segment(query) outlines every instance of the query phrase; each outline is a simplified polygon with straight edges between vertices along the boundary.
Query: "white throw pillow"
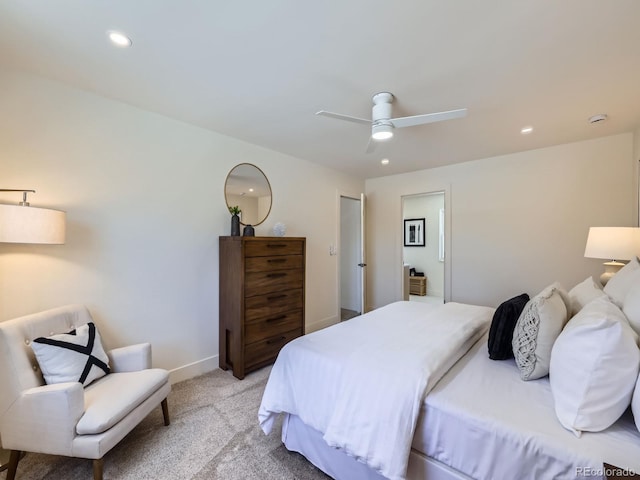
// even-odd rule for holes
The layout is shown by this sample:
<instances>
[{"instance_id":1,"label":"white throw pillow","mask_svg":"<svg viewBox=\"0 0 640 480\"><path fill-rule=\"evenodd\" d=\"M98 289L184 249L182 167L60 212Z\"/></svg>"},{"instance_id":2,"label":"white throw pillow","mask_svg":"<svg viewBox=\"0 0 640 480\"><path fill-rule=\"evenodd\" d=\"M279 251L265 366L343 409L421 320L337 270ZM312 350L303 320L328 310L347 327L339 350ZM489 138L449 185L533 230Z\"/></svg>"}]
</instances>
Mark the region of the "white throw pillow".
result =
<instances>
[{"instance_id":1,"label":"white throw pillow","mask_svg":"<svg viewBox=\"0 0 640 480\"><path fill-rule=\"evenodd\" d=\"M576 314L587 304L595 299L606 295L603 290L601 285L594 280L593 277L589 277L577 285L569 291L569 295L571 306L570 317L572 317Z\"/></svg>"},{"instance_id":2,"label":"white throw pillow","mask_svg":"<svg viewBox=\"0 0 640 480\"><path fill-rule=\"evenodd\" d=\"M33 340L31 346L37 359L45 380L47 384L70 382L80 382L85 386L109 373L108 357L103 348L99 332L94 324L90 322L77 328L68 334L59 334L48 337L40 337Z\"/></svg>"},{"instance_id":3,"label":"white throw pillow","mask_svg":"<svg viewBox=\"0 0 640 480\"><path fill-rule=\"evenodd\" d=\"M522 380L533 380L546 376L549 372L549 367L552 347L556 339L562 330L568 319L568 295L557 282L545 289L528 302L517 321L512 340L513 352Z\"/></svg>"},{"instance_id":4,"label":"white throw pillow","mask_svg":"<svg viewBox=\"0 0 640 480\"><path fill-rule=\"evenodd\" d=\"M630 325L637 334L640 335L640 282L636 282L628 291L623 303L623 311L629 321Z\"/></svg>"},{"instance_id":5,"label":"white throw pillow","mask_svg":"<svg viewBox=\"0 0 640 480\"><path fill-rule=\"evenodd\" d=\"M604 291L618 307L622 308L626 295L633 285L640 283L640 264L635 256L634 258L618 271L607 283L604 288Z\"/></svg>"},{"instance_id":6,"label":"white throw pillow","mask_svg":"<svg viewBox=\"0 0 640 480\"><path fill-rule=\"evenodd\" d=\"M550 385L554 400L556 414L561 424L579 437L582 431L601 431L613 424L624 412L630 404L634 387L637 380L640 367L640 350L637 345L637 337L620 309L604 296L589 303L574 317L568 323L556 341L552 351L550 367Z\"/></svg>"},{"instance_id":7,"label":"white throw pillow","mask_svg":"<svg viewBox=\"0 0 640 480\"><path fill-rule=\"evenodd\" d=\"M637 429L640 431L640 376L636 383L635 388L632 399L631 407Z\"/></svg>"}]
</instances>

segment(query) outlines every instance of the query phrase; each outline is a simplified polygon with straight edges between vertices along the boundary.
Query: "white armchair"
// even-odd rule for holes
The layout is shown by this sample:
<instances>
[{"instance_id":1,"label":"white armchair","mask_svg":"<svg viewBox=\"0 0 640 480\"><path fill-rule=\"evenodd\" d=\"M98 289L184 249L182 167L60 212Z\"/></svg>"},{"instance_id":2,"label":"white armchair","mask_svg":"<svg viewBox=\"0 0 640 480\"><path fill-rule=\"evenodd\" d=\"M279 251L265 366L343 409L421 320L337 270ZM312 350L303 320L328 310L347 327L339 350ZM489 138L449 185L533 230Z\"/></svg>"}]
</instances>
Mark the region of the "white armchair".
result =
<instances>
[{"instance_id":1,"label":"white armchair","mask_svg":"<svg viewBox=\"0 0 640 480\"><path fill-rule=\"evenodd\" d=\"M6 480L14 480L22 452L35 452L93 459L94 480L103 480L103 456L112 448L158 405L162 406L165 426L170 424L166 398L171 389L166 370L151 368L151 345L147 343L107 351L112 372L84 388L80 382L60 383L46 386L30 344L35 338L67 333L76 327L93 321L86 307L79 305L70 305L0 323L0 436L3 448L12 450Z\"/></svg>"}]
</instances>

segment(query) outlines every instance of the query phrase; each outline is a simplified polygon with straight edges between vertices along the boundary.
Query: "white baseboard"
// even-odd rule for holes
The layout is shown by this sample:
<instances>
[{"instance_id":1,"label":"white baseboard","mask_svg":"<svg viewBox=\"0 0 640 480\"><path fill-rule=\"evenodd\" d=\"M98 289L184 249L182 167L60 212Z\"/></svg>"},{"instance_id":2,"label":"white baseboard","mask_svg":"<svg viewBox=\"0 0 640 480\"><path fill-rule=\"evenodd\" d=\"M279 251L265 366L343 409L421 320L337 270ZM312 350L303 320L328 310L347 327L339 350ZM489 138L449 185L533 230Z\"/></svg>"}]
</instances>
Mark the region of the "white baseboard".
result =
<instances>
[{"instance_id":1,"label":"white baseboard","mask_svg":"<svg viewBox=\"0 0 640 480\"><path fill-rule=\"evenodd\" d=\"M339 323L340 319L336 316L330 317L306 324L305 329L305 334L311 333L315 331L320 330L329 326Z\"/></svg>"},{"instance_id":2,"label":"white baseboard","mask_svg":"<svg viewBox=\"0 0 640 480\"><path fill-rule=\"evenodd\" d=\"M212 371L219 367L219 355L215 355L171 370L169 372L169 380L171 384L174 384L181 381L190 379Z\"/></svg>"}]
</instances>

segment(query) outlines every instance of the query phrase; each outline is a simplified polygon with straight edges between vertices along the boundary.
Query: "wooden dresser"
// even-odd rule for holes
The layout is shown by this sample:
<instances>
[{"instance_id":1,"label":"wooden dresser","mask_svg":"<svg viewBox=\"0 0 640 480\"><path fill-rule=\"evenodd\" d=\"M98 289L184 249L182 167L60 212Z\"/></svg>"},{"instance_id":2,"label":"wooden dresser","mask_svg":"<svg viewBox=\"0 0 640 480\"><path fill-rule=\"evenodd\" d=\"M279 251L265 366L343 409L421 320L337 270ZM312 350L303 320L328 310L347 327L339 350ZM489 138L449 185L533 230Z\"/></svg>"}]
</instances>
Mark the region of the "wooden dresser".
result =
<instances>
[{"instance_id":1,"label":"wooden dresser","mask_svg":"<svg viewBox=\"0 0 640 480\"><path fill-rule=\"evenodd\" d=\"M219 336L220 368L226 370L231 368L235 377L241 379L249 372L274 362L281 348L289 341L304 334L305 272L305 259L306 239L299 237L250 237L226 236L219 238Z\"/></svg>"}]
</instances>

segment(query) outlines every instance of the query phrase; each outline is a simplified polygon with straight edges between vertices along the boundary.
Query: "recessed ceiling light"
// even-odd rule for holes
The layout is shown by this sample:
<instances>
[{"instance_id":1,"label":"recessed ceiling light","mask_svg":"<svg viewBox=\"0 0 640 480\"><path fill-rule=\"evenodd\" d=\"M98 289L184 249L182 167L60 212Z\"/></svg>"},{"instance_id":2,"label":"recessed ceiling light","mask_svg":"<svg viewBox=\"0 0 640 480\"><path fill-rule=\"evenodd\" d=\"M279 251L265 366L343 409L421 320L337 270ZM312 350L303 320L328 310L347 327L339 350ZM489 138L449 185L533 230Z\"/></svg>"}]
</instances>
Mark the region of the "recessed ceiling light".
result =
<instances>
[{"instance_id":1,"label":"recessed ceiling light","mask_svg":"<svg viewBox=\"0 0 640 480\"><path fill-rule=\"evenodd\" d=\"M388 158L385 158L381 160L381 164L384 165L388 165L390 162Z\"/></svg>"},{"instance_id":2,"label":"recessed ceiling light","mask_svg":"<svg viewBox=\"0 0 640 480\"><path fill-rule=\"evenodd\" d=\"M521 134L529 134L533 131L533 127L531 126L526 126L521 129Z\"/></svg>"},{"instance_id":3,"label":"recessed ceiling light","mask_svg":"<svg viewBox=\"0 0 640 480\"><path fill-rule=\"evenodd\" d=\"M249 188L249 192L253 192L255 190L253 188Z\"/></svg>"},{"instance_id":4,"label":"recessed ceiling light","mask_svg":"<svg viewBox=\"0 0 640 480\"><path fill-rule=\"evenodd\" d=\"M111 42L115 45L122 48L126 48L132 46L132 40L122 32L110 30L106 32Z\"/></svg>"}]
</instances>

